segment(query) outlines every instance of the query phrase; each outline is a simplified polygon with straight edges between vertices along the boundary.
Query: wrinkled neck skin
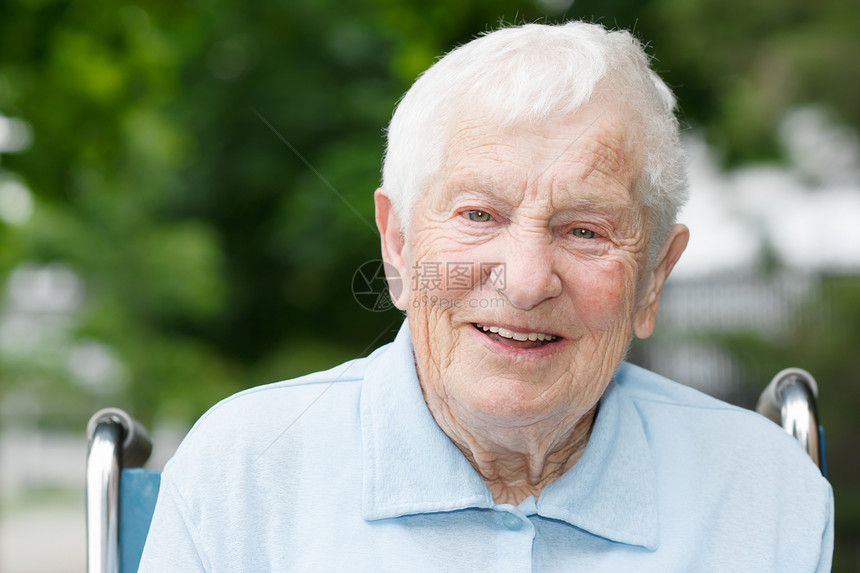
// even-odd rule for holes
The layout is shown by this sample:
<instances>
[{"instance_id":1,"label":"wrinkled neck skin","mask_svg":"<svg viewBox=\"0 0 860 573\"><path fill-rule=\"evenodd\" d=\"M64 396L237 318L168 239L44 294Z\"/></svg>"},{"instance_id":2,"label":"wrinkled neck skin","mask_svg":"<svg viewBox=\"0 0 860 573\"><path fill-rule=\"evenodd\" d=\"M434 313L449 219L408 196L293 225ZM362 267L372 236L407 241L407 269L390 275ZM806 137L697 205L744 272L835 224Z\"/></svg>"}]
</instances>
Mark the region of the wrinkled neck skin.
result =
<instances>
[{"instance_id":1,"label":"wrinkled neck skin","mask_svg":"<svg viewBox=\"0 0 860 573\"><path fill-rule=\"evenodd\" d=\"M496 503L517 505L530 496L537 499L544 487L561 476L579 460L588 442L598 407L597 403L586 411L550 417L519 426L499 426L470 415L449 397L427 392L422 384L425 401L438 424L460 450L485 482Z\"/></svg>"}]
</instances>

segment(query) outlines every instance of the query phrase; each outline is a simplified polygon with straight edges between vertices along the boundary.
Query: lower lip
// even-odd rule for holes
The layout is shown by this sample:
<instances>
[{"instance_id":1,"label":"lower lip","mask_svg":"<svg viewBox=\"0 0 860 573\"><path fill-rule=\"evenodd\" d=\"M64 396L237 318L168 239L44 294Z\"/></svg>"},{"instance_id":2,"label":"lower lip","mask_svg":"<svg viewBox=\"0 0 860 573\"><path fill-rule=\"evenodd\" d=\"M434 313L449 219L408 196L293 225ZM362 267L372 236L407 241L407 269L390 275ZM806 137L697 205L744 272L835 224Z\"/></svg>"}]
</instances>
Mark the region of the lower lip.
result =
<instances>
[{"instance_id":1,"label":"lower lip","mask_svg":"<svg viewBox=\"0 0 860 573\"><path fill-rule=\"evenodd\" d=\"M561 350L567 341L563 338L534 348L520 348L508 345L503 342L495 340L491 338L481 330L474 326L474 324L469 324L474 335L478 337L479 341L493 351L501 354L525 357L541 358L555 353Z\"/></svg>"}]
</instances>

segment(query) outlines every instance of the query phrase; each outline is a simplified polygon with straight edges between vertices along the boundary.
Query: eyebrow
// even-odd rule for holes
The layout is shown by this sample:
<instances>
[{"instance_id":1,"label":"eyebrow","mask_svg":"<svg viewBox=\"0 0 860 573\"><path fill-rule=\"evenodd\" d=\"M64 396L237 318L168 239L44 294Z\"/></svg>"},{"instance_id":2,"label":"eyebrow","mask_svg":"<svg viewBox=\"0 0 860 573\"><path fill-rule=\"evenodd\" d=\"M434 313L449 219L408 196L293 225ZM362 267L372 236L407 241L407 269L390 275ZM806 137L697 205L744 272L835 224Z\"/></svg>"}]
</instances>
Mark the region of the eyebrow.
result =
<instances>
[{"instance_id":1,"label":"eyebrow","mask_svg":"<svg viewBox=\"0 0 860 573\"><path fill-rule=\"evenodd\" d=\"M633 201L596 193L590 193L585 196L578 194L567 194L562 200L551 201L552 219L580 215L602 215L613 219L619 216L634 213L636 207ZM489 207L501 209L510 204L506 193L501 189L504 185L492 181L492 178L476 177L473 184L470 179L459 179L455 185L448 186L449 191L453 191L445 202L450 208L458 198L472 196L478 198L487 203ZM565 189L555 189L555 193L562 193Z\"/></svg>"},{"instance_id":2,"label":"eyebrow","mask_svg":"<svg viewBox=\"0 0 860 573\"><path fill-rule=\"evenodd\" d=\"M565 209L571 209L581 211L594 211L608 208L615 209L631 209L633 205L632 201L625 200L607 195L579 196L568 196L569 200L565 205Z\"/></svg>"},{"instance_id":3,"label":"eyebrow","mask_svg":"<svg viewBox=\"0 0 860 573\"><path fill-rule=\"evenodd\" d=\"M508 195L506 189L508 181L504 177L496 176L487 177L472 170L468 170L454 178L450 177L446 179L441 187L441 194L447 203L448 203L465 194L473 195L495 200L501 200Z\"/></svg>"},{"instance_id":4,"label":"eyebrow","mask_svg":"<svg viewBox=\"0 0 860 573\"><path fill-rule=\"evenodd\" d=\"M601 192L598 181L589 181L593 173L602 174L600 168L592 170L582 179L572 177L549 183L551 191L551 201L558 211L586 212L590 213L612 211L631 211L635 209L634 191L624 186L624 197L614 193ZM515 180L499 171L489 172L469 166L459 171L455 169L446 179L441 188L443 195L449 194L444 200L447 205L463 195L470 195L497 203L510 203L512 190L520 201L528 189L519 187L523 184L519 177ZM525 185L534 185L536 181L530 181ZM614 181L620 187L621 183Z\"/></svg>"}]
</instances>

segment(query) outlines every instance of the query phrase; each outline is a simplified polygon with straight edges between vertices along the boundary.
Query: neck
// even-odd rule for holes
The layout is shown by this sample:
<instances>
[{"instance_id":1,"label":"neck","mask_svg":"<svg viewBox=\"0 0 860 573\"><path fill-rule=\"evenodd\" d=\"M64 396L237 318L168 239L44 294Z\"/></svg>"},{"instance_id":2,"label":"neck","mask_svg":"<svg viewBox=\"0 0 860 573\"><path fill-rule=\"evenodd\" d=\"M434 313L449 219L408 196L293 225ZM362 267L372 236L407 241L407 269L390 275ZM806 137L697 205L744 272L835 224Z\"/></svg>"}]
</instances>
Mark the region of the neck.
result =
<instances>
[{"instance_id":1,"label":"neck","mask_svg":"<svg viewBox=\"0 0 860 573\"><path fill-rule=\"evenodd\" d=\"M476 424L458 415L442 400L435 400L425 394L425 399L436 421L462 452L486 483L496 503L518 504L530 496L539 497L542 490L572 467L581 456L587 444L597 409L597 404L583 414L576 415L570 414L561 419L554 418L517 426L499 426L483 423Z\"/></svg>"}]
</instances>

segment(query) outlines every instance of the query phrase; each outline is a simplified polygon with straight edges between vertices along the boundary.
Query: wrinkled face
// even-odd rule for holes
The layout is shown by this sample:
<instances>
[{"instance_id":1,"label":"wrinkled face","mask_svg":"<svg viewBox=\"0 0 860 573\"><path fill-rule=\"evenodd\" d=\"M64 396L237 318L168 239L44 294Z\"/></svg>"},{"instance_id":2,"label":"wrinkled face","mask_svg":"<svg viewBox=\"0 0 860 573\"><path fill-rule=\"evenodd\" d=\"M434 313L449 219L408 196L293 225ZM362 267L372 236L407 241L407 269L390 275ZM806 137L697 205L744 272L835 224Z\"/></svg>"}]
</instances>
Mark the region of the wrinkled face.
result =
<instances>
[{"instance_id":1,"label":"wrinkled face","mask_svg":"<svg viewBox=\"0 0 860 573\"><path fill-rule=\"evenodd\" d=\"M516 426L559 415L581 416L598 401L625 352L635 328L640 337L649 335L661 282L647 268L647 220L633 191L641 172L641 154L637 151L638 127L625 120L624 108L603 103L586 105L571 117L539 126L500 128L479 115L461 123L451 138L442 174L416 207L406 245L396 246L395 234L383 229L383 247L387 260L412 281L395 303L407 311L422 387L449 404L491 424Z\"/></svg>"}]
</instances>

